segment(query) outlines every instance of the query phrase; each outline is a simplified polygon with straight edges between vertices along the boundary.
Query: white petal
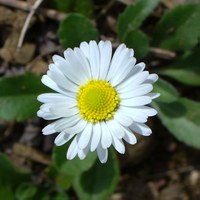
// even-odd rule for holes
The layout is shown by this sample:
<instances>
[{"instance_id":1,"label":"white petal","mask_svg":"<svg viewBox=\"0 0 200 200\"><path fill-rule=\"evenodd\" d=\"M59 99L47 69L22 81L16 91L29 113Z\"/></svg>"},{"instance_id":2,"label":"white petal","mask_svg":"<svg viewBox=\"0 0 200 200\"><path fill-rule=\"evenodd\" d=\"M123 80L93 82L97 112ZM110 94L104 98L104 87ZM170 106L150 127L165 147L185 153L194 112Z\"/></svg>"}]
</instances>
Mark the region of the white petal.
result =
<instances>
[{"instance_id":1,"label":"white petal","mask_svg":"<svg viewBox=\"0 0 200 200\"><path fill-rule=\"evenodd\" d=\"M40 107L40 110L44 112L50 112L50 108L52 105L52 103L46 103L44 105L43 103Z\"/></svg>"},{"instance_id":2,"label":"white petal","mask_svg":"<svg viewBox=\"0 0 200 200\"><path fill-rule=\"evenodd\" d=\"M42 130L43 135L49 135L54 133L56 132L55 128L54 130L55 122L52 123L44 127Z\"/></svg>"},{"instance_id":3,"label":"white petal","mask_svg":"<svg viewBox=\"0 0 200 200\"><path fill-rule=\"evenodd\" d=\"M132 57L134 56L134 50L133 49L129 49L129 56Z\"/></svg>"},{"instance_id":4,"label":"white petal","mask_svg":"<svg viewBox=\"0 0 200 200\"><path fill-rule=\"evenodd\" d=\"M139 107L133 108L144 113L149 116L155 116L157 113L157 111L153 108L146 106L141 106Z\"/></svg>"},{"instance_id":5,"label":"white petal","mask_svg":"<svg viewBox=\"0 0 200 200\"><path fill-rule=\"evenodd\" d=\"M130 126L131 125L133 120L132 119L132 118L125 115L122 114L124 113L120 113L120 110L118 110L115 112L114 119L116 120L122 125L126 127Z\"/></svg>"},{"instance_id":6,"label":"white petal","mask_svg":"<svg viewBox=\"0 0 200 200\"><path fill-rule=\"evenodd\" d=\"M64 144L70 140L74 135L75 134L68 134L64 131L62 131L62 132L58 134L58 135L55 139L54 143L58 146L60 146Z\"/></svg>"},{"instance_id":7,"label":"white petal","mask_svg":"<svg viewBox=\"0 0 200 200\"><path fill-rule=\"evenodd\" d=\"M54 71L50 71L50 69L47 73L48 76L61 88L66 91L75 92L75 93L77 92L79 88L78 85L77 85L71 81L66 77L62 74L64 73L57 73Z\"/></svg>"},{"instance_id":8,"label":"white petal","mask_svg":"<svg viewBox=\"0 0 200 200\"><path fill-rule=\"evenodd\" d=\"M142 123L133 123L129 128L135 132L144 136L149 136L152 132L150 128L146 125Z\"/></svg>"},{"instance_id":9,"label":"white petal","mask_svg":"<svg viewBox=\"0 0 200 200\"><path fill-rule=\"evenodd\" d=\"M136 74L143 71L145 67L145 63L143 62L139 62L141 63L136 64L133 69L132 73L133 74L131 75Z\"/></svg>"},{"instance_id":10,"label":"white petal","mask_svg":"<svg viewBox=\"0 0 200 200\"><path fill-rule=\"evenodd\" d=\"M58 61L64 61L66 60L62 57L58 55L54 55L53 54L52 59L54 63Z\"/></svg>"},{"instance_id":11,"label":"white petal","mask_svg":"<svg viewBox=\"0 0 200 200\"><path fill-rule=\"evenodd\" d=\"M96 149L99 144L101 137L101 127L99 123L97 123L93 125L93 130L92 134L91 143L90 149L92 152Z\"/></svg>"},{"instance_id":12,"label":"white petal","mask_svg":"<svg viewBox=\"0 0 200 200\"><path fill-rule=\"evenodd\" d=\"M58 109L63 109L65 111L69 109L77 108L77 101L73 99L71 101L69 100L70 101L61 102L49 103L45 103L46 105L49 104L49 112L51 112L51 110Z\"/></svg>"},{"instance_id":13,"label":"white petal","mask_svg":"<svg viewBox=\"0 0 200 200\"><path fill-rule=\"evenodd\" d=\"M71 134L77 133L77 134L83 131L83 130L87 124L87 121L86 121L82 119L77 123L77 124L69 128L65 129L65 132Z\"/></svg>"},{"instance_id":14,"label":"white petal","mask_svg":"<svg viewBox=\"0 0 200 200\"><path fill-rule=\"evenodd\" d=\"M99 146L98 144L97 150L97 154L99 159L101 163L106 163L108 156L108 150L107 149L103 149L100 144Z\"/></svg>"},{"instance_id":15,"label":"white petal","mask_svg":"<svg viewBox=\"0 0 200 200\"><path fill-rule=\"evenodd\" d=\"M70 78L71 80L79 85L81 85L87 82L88 78L87 77L88 75L85 69L83 68L82 63L80 63L78 59L76 57L72 49L68 48L68 49L64 51L64 56L67 62L66 68L67 68L69 72L67 73L70 73L71 78Z\"/></svg>"},{"instance_id":16,"label":"white petal","mask_svg":"<svg viewBox=\"0 0 200 200\"><path fill-rule=\"evenodd\" d=\"M119 112L126 116L127 116L131 117L133 121L138 122L139 122L143 123L147 121L148 115L140 110L141 109L132 108L134 107L129 107L121 106L119 110Z\"/></svg>"},{"instance_id":17,"label":"white petal","mask_svg":"<svg viewBox=\"0 0 200 200\"><path fill-rule=\"evenodd\" d=\"M57 132L60 132L67 128L68 128L75 125L77 123L81 120L80 116L79 115L75 115L67 118L63 118L59 120L58 119L55 123L55 126L54 127Z\"/></svg>"},{"instance_id":18,"label":"white petal","mask_svg":"<svg viewBox=\"0 0 200 200\"><path fill-rule=\"evenodd\" d=\"M102 135L101 140L101 146L105 149L106 149L111 146L112 142L112 137L110 132L106 124L104 123L106 122L102 122L101 125L102 134L100 135Z\"/></svg>"},{"instance_id":19,"label":"white petal","mask_svg":"<svg viewBox=\"0 0 200 200\"><path fill-rule=\"evenodd\" d=\"M145 66L145 63L141 62L141 63L136 64L132 69L125 79L123 80L125 81L139 73L140 73L144 70Z\"/></svg>"},{"instance_id":20,"label":"white petal","mask_svg":"<svg viewBox=\"0 0 200 200\"><path fill-rule=\"evenodd\" d=\"M138 73L135 75L126 80L117 86L117 91L119 91L121 93L127 92L131 90L137 86L145 81L149 74L147 71L143 71L143 72Z\"/></svg>"},{"instance_id":21,"label":"white petal","mask_svg":"<svg viewBox=\"0 0 200 200\"><path fill-rule=\"evenodd\" d=\"M152 99L158 98L160 95L160 93L149 93L148 96Z\"/></svg>"},{"instance_id":22,"label":"white petal","mask_svg":"<svg viewBox=\"0 0 200 200\"><path fill-rule=\"evenodd\" d=\"M81 160L85 159L85 158L87 155L89 151L89 145L84 149L79 149L78 151L78 155L80 159Z\"/></svg>"},{"instance_id":23,"label":"white petal","mask_svg":"<svg viewBox=\"0 0 200 200\"><path fill-rule=\"evenodd\" d=\"M42 111L43 110L39 110L37 113L37 116L42 118L46 120L53 120L58 119L61 117L56 115L55 115L51 113Z\"/></svg>"},{"instance_id":24,"label":"white petal","mask_svg":"<svg viewBox=\"0 0 200 200\"><path fill-rule=\"evenodd\" d=\"M49 78L49 76L45 75L43 75L41 80L43 84L57 92L63 94L67 94L67 92L58 86L54 81Z\"/></svg>"},{"instance_id":25,"label":"white petal","mask_svg":"<svg viewBox=\"0 0 200 200\"><path fill-rule=\"evenodd\" d=\"M140 97L136 97L128 99L122 99L120 103L120 105L127 106L142 106L148 104L152 102L152 99L148 96L138 96Z\"/></svg>"},{"instance_id":26,"label":"white petal","mask_svg":"<svg viewBox=\"0 0 200 200\"><path fill-rule=\"evenodd\" d=\"M99 46L100 56L100 68L99 79L104 80L105 80L106 77L109 69L111 60L112 52L112 45L110 41L105 41L107 42L100 41L98 45Z\"/></svg>"},{"instance_id":27,"label":"white petal","mask_svg":"<svg viewBox=\"0 0 200 200\"><path fill-rule=\"evenodd\" d=\"M157 81L158 79L158 75L156 74L150 74L146 80L145 79L145 83L150 83L151 84Z\"/></svg>"},{"instance_id":28,"label":"white petal","mask_svg":"<svg viewBox=\"0 0 200 200\"><path fill-rule=\"evenodd\" d=\"M89 58L89 44L87 42L83 42L80 44L80 48L86 57Z\"/></svg>"},{"instance_id":29,"label":"white petal","mask_svg":"<svg viewBox=\"0 0 200 200\"><path fill-rule=\"evenodd\" d=\"M48 67L50 71L54 72L58 74L64 75L62 71L59 71L61 70L57 67L58 66L53 63L50 63Z\"/></svg>"},{"instance_id":30,"label":"white petal","mask_svg":"<svg viewBox=\"0 0 200 200\"><path fill-rule=\"evenodd\" d=\"M122 138L127 142L128 142L128 143L133 145L137 143L137 139L133 133L127 128L124 128L125 134L126 135Z\"/></svg>"},{"instance_id":31,"label":"white petal","mask_svg":"<svg viewBox=\"0 0 200 200\"><path fill-rule=\"evenodd\" d=\"M106 122L107 125L109 130L112 135L114 134L116 138L121 138L119 139L123 138L124 134L125 134L123 130L119 124L119 123L114 120L110 120Z\"/></svg>"},{"instance_id":32,"label":"white petal","mask_svg":"<svg viewBox=\"0 0 200 200\"><path fill-rule=\"evenodd\" d=\"M126 93L122 93L118 94L120 95L120 98L125 99L132 98L140 96L145 95L151 91L152 91L153 87L151 84L144 84L140 85L136 88L131 91L125 92Z\"/></svg>"},{"instance_id":33,"label":"white petal","mask_svg":"<svg viewBox=\"0 0 200 200\"><path fill-rule=\"evenodd\" d=\"M135 58L130 58L129 55L129 50L126 48L124 51L124 56L122 53L121 58L122 59L118 60L118 63L115 68L116 68L115 71L109 81L110 81L111 85L115 86L115 84L116 86L118 82L118 78L119 74L123 74L124 70L128 70L130 74L130 72L131 70L135 64L136 60ZM126 69L130 62L130 60L133 60L133 65L132 65L128 67L130 68ZM126 71L126 75L128 74Z\"/></svg>"},{"instance_id":34,"label":"white petal","mask_svg":"<svg viewBox=\"0 0 200 200\"><path fill-rule=\"evenodd\" d=\"M136 60L135 58L129 58L126 63L126 65L121 67L121 69L120 73L117 73L110 82L111 82L112 86L114 86L114 87L122 82L128 75L133 68L135 64Z\"/></svg>"},{"instance_id":35,"label":"white petal","mask_svg":"<svg viewBox=\"0 0 200 200\"><path fill-rule=\"evenodd\" d=\"M85 75L86 74L88 79L91 79L92 75L91 74L91 69L87 58L84 54L82 50L78 48L75 48L74 51L76 58L79 59L79 60L81 64L81 65L85 71Z\"/></svg>"},{"instance_id":36,"label":"white petal","mask_svg":"<svg viewBox=\"0 0 200 200\"><path fill-rule=\"evenodd\" d=\"M79 79L82 78L82 76L78 76L77 74L77 70L75 73L74 67L71 66L68 60L62 59L64 60L55 60L57 61L53 64L70 80L70 81L78 85L79 85L84 82ZM81 74L80 71L79 74Z\"/></svg>"},{"instance_id":37,"label":"white petal","mask_svg":"<svg viewBox=\"0 0 200 200\"><path fill-rule=\"evenodd\" d=\"M91 138L92 130L92 123L90 123L88 122L85 128L81 134L80 132L80 137L78 143L79 148L82 149L86 148L87 144L88 145Z\"/></svg>"},{"instance_id":38,"label":"white petal","mask_svg":"<svg viewBox=\"0 0 200 200\"><path fill-rule=\"evenodd\" d=\"M62 102L75 101L75 99L67 97L67 96L57 93L46 93L39 95L37 98L37 100L43 103L51 103Z\"/></svg>"},{"instance_id":39,"label":"white petal","mask_svg":"<svg viewBox=\"0 0 200 200\"><path fill-rule=\"evenodd\" d=\"M67 153L66 157L67 155L67 159L71 160L76 156L78 152L77 137L78 136L76 136L71 143L68 149Z\"/></svg>"},{"instance_id":40,"label":"white petal","mask_svg":"<svg viewBox=\"0 0 200 200\"><path fill-rule=\"evenodd\" d=\"M112 58L108 74L107 75L106 80L107 80L109 81L115 71L116 68L115 68L118 63L118 60L121 56L121 52L126 49L126 48L125 44L121 44L116 50Z\"/></svg>"},{"instance_id":41,"label":"white petal","mask_svg":"<svg viewBox=\"0 0 200 200\"><path fill-rule=\"evenodd\" d=\"M97 41L90 41L89 46L89 61L92 75L93 79L97 79L99 78L100 66L100 55L99 48L96 42Z\"/></svg>"},{"instance_id":42,"label":"white petal","mask_svg":"<svg viewBox=\"0 0 200 200\"><path fill-rule=\"evenodd\" d=\"M79 113L79 111L76 107L70 108L65 107L61 107L55 108L57 107L52 107L50 108L50 112L51 112L56 115L62 117L69 117L74 115L78 113Z\"/></svg>"},{"instance_id":43,"label":"white petal","mask_svg":"<svg viewBox=\"0 0 200 200\"><path fill-rule=\"evenodd\" d=\"M62 117L60 116L50 112L51 105L52 106L56 104L48 103L44 103L46 104L42 104L40 107L40 112L37 113L43 116L40 116L44 118L45 117L53 119L56 119Z\"/></svg>"},{"instance_id":44,"label":"white petal","mask_svg":"<svg viewBox=\"0 0 200 200\"><path fill-rule=\"evenodd\" d=\"M87 156L83 153L85 152L81 149L78 149L78 156L80 160L82 160Z\"/></svg>"},{"instance_id":45,"label":"white petal","mask_svg":"<svg viewBox=\"0 0 200 200\"><path fill-rule=\"evenodd\" d=\"M125 147L122 140L117 138L116 137L113 133L112 135L113 141L112 143L114 147L119 153L124 154L125 152Z\"/></svg>"},{"instance_id":46,"label":"white petal","mask_svg":"<svg viewBox=\"0 0 200 200\"><path fill-rule=\"evenodd\" d=\"M120 53L118 57L117 58L114 54L110 67L110 69L106 78L106 80L111 82L111 85L113 79L117 74L121 73L122 69L122 67L124 67L127 63L130 57L130 54L128 48L123 48Z\"/></svg>"},{"instance_id":47,"label":"white petal","mask_svg":"<svg viewBox=\"0 0 200 200\"><path fill-rule=\"evenodd\" d=\"M37 116L43 118L43 116L45 112L40 110L38 111L37 112Z\"/></svg>"}]
</instances>

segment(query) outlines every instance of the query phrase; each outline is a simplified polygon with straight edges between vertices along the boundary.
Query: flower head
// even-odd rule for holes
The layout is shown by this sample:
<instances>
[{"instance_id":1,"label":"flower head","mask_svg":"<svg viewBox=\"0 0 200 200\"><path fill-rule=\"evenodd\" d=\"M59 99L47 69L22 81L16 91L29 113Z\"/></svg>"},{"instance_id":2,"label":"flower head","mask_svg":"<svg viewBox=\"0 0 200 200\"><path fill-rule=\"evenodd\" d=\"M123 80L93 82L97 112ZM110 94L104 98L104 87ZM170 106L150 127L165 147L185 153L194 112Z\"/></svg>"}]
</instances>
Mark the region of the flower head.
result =
<instances>
[{"instance_id":1,"label":"flower head","mask_svg":"<svg viewBox=\"0 0 200 200\"><path fill-rule=\"evenodd\" d=\"M80 48L68 49L64 52L64 58L57 55L53 56L53 64L50 64L47 74L42 77L42 83L57 92L38 95L38 100L43 103L38 112L38 116L48 120L55 120L54 122L46 126L42 131L45 136L57 132L59 133L55 140L55 144L58 146L62 145L72 139L72 141L67 152L67 159L73 159L77 154L80 159L84 159L87 155L89 151L93 151L97 150L98 159L103 163L107 162L108 152L108 148L112 145L121 154L125 153L124 141L132 144L136 144L136 138L133 132L146 136L151 135L151 130L145 123L149 116L153 116L157 114L156 110L148 106L154 98L158 97L159 93L151 93L153 88L152 84L159 78L156 74L151 74L147 71L144 71L145 63L136 63L133 50L127 48L124 43L118 47L112 57L112 44L108 41L101 41L97 44L94 40L88 43L84 42L80 43Z\"/></svg>"}]
</instances>

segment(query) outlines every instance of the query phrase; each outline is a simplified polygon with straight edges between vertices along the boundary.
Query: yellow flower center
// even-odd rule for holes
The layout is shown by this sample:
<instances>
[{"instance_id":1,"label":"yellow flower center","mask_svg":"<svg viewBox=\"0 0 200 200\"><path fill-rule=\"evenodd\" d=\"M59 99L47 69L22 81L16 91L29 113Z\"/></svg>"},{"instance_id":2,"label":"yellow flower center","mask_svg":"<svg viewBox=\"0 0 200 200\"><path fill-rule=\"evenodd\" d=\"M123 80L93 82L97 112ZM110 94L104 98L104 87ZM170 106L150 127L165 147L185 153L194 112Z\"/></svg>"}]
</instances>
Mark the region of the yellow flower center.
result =
<instances>
[{"instance_id":1,"label":"yellow flower center","mask_svg":"<svg viewBox=\"0 0 200 200\"><path fill-rule=\"evenodd\" d=\"M114 117L114 112L118 109L120 101L120 99L116 90L107 81L99 80L89 80L88 83L80 87L77 97L78 105L78 107L80 111L81 116L88 121L94 123L105 120L108 120Z\"/></svg>"}]
</instances>

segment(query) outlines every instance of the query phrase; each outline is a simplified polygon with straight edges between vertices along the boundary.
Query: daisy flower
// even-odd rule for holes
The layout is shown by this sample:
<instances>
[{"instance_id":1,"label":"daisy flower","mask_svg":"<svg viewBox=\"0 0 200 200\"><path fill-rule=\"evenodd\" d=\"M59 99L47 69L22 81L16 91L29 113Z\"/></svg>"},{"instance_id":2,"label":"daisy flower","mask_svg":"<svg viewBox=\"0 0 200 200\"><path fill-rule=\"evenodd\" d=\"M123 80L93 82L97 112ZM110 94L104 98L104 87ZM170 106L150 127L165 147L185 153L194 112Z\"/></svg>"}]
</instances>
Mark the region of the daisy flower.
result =
<instances>
[{"instance_id":1,"label":"daisy flower","mask_svg":"<svg viewBox=\"0 0 200 200\"><path fill-rule=\"evenodd\" d=\"M89 42L81 42L80 48L68 49L64 52L64 58L57 55L53 55L53 63L49 65L49 69L46 75L42 76L42 83L55 91L55 93L46 93L38 96L38 100L44 104L40 108L37 115L46 120L56 120L42 129L44 136L58 132L59 133L55 139L55 144L58 146L62 145L71 140L71 143L67 151L66 157L71 161L77 154L80 159L84 159L90 150L92 152L96 150L99 160L103 163L107 162L108 154L108 148L112 145L118 153L125 154L124 140L131 144L136 144L136 138L133 132L146 136L149 136L152 132L150 128L145 124L148 117L156 115L158 111L146 105L151 103L153 99L160 95L157 93L151 93L153 88L152 84L159 78L156 74L151 74L147 71L144 71L145 63L136 63L133 49L127 48L125 44L121 44L116 50L112 57L112 46L110 41L101 41L97 44L94 40Z\"/></svg>"}]
</instances>

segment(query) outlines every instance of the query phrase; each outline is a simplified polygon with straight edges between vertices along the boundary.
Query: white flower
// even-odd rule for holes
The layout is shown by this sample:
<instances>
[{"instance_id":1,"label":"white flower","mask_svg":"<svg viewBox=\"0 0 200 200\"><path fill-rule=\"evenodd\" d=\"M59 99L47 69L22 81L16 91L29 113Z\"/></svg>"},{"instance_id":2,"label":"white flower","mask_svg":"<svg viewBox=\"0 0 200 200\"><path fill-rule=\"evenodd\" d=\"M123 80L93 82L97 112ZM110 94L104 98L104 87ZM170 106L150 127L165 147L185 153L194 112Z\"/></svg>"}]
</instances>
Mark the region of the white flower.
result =
<instances>
[{"instance_id":1,"label":"white flower","mask_svg":"<svg viewBox=\"0 0 200 200\"><path fill-rule=\"evenodd\" d=\"M156 74L151 74L147 71L143 71L145 67L145 63L140 63L136 64L133 49L126 48L125 44L121 44L116 50L112 57L112 46L110 41L101 41L97 44L94 40L88 43L84 42L80 43L80 48L68 49L64 52L64 58L57 55L53 56L53 64L50 64L47 74L42 77L42 83L58 93L48 93L39 95L38 100L43 103L38 112L38 116L48 120L57 120L46 126L42 131L45 136L59 131L59 133L54 142L58 146L62 145L72 139L72 141L67 152L67 159L73 159L77 154L80 159L84 159L89 151L93 151L97 150L98 159L103 163L107 162L108 152L108 148L112 145L121 154L125 153L124 141L132 144L136 144L136 138L133 132L146 136L150 135L152 131L148 126L144 124L149 116L153 116L157 114L156 110L146 105L151 103L153 99L160 95L157 93L151 93L153 88L152 84L159 78Z\"/></svg>"}]
</instances>

